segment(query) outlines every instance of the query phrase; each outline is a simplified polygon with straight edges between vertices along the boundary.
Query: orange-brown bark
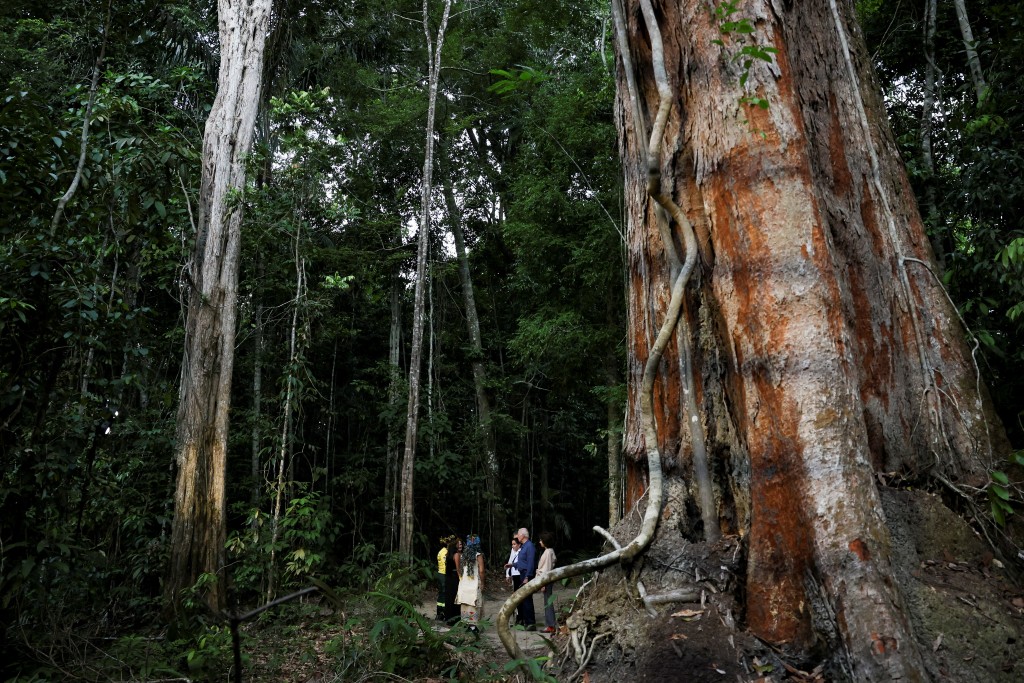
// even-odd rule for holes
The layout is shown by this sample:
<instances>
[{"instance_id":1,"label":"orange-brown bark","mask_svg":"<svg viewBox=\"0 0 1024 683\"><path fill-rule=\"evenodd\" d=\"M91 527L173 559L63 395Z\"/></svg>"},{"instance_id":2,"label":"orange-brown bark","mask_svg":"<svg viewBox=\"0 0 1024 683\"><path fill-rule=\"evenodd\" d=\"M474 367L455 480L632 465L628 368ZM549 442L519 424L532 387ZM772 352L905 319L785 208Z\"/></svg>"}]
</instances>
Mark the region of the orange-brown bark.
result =
<instances>
[{"instance_id":1,"label":"orange-brown bark","mask_svg":"<svg viewBox=\"0 0 1024 683\"><path fill-rule=\"evenodd\" d=\"M929 270L930 248L890 133L849 3L746 3L742 15L757 28L751 36L724 35L705 2L655 3L675 100L665 135L663 173L674 199L705 236L704 268L686 310L698 371L697 387L711 451L731 460L713 467L721 520L736 520L747 544L746 621L761 638L795 651L806 651L817 638L810 604L824 595L842 638L848 664L859 679L920 678L923 668L890 563L888 535L874 473L898 468L917 475L936 465L944 478L978 482L992 453L983 400L954 310ZM626 432L627 503L634 503L645 490L637 381L669 296L669 270L654 213L642 191L645 176L633 107L619 104L620 152L626 166L630 284L630 398ZM655 392L658 437L669 475L690 477L689 450L675 349L669 348ZM626 2L625 16L642 117L656 111L658 98L650 64L651 48L635 3ZM742 60L732 59L745 43L778 48L773 65L754 61L745 89L739 86ZM766 110L741 103L744 94L768 99Z\"/></svg>"}]
</instances>

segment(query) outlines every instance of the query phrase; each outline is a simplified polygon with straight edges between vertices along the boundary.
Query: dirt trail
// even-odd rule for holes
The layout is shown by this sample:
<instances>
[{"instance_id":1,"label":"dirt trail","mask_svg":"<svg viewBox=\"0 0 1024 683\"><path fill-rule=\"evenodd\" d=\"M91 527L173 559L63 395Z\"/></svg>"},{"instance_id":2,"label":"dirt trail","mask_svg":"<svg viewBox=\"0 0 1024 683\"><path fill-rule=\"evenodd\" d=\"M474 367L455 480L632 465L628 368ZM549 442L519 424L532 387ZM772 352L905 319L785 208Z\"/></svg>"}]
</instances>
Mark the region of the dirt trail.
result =
<instances>
[{"instance_id":1,"label":"dirt trail","mask_svg":"<svg viewBox=\"0 0 1024 683\"><path fill-rule=\"evenodd\" d=\"M491 581L484 593L484 626L481 630L481 641L487 649L493 651L497 658L509 658L498 636L495 620L502 605L511 593L510 587L500 581ZM518 644L524 655L534 657L554 654L552 647L559 647L552 641L559 633L530 632L518 629L512 629ZM556 585L554 590L556 613L574 599L576 588ZM535 594L533 597L539 630L544 628L543 594ZM420 612L427 618L433 620L435 615L434 595L430 594L421 605ZM447 628L434 621L436 630ZM565 628L561 622L559 628Z\"/></svg>"}]
</instances>

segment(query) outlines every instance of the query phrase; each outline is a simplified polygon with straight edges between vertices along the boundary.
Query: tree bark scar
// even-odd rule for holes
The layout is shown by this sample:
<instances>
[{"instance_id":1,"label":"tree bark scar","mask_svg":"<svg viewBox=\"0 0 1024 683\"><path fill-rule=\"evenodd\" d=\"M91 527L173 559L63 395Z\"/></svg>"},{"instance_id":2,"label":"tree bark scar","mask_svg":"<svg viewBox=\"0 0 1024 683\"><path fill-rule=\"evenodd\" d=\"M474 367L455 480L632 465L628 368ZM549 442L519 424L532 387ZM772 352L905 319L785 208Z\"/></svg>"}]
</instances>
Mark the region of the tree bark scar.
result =
<instances>
[{"instance_id":1,"label":"tree bark scar","mask_svg":"<svg viewBox=\"0 0 1024 683\"><path fill-rule=\"evenodd\" d=\"M806 609L792 609L798 605L807 605L803 577L812 563L813 542L804 511L805 506L801 480L803 469L801 464L802 448L797 433L796 417L799 412L782 390L761 371L754 371L749 379L761 401L761 410L756 420L748 426L748 444L753 474L751 484L751 523L747 580L748 602L748 621L754 633L776 644L804 648L812 639L810 615Z\"/></svg>"},{"instance_id":2,"label":"tree bark scar","mask_svg":"<svg viewBox=\"0 0 1024 683\"><path fill-rule=\"evenodd\" d=\"M883 655L887 653L896 653L899 649L899 645L898 640L890 636L876 633L872 633L872 648L875 653L879 655Z\"/></svg>"},{"instance_id":3,"label":"tree bark scar","mask_svg":"<svg viewBox=\"0 0 1024 683\"><path fill-rule=\"evenodd\" d=\"M850 542L848 546L851 552L852 552L863 562L869 562L871 559L871 554L866 544L859 537Z\"/></svg>"}]
</instances>

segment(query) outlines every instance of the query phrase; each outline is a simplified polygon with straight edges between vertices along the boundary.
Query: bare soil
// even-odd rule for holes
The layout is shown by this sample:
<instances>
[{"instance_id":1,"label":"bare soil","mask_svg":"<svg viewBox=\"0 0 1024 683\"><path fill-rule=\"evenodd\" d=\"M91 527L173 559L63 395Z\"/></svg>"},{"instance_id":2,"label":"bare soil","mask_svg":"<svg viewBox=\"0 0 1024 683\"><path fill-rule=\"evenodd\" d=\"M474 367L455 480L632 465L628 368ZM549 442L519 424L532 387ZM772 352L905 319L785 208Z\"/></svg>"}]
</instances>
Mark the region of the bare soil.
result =
<instances>
[{"instance_id":1,"label":"bare soil","mask_svg":"<svg viewBox=\"0 0 1024 683\"><path fill-rule=\"evenodd\" d=\"M641 561L632 567L608 569L591 584L563 630L584 643L562 668L556 674L559 681L577 680L589 683L702 681L783 682L813 683L851 679L830 654L839 645L832 634L822 631L820 650L809 659L796 659L772 648L744 630L742 602L744 566L743 545L739 538L727 538L712 548L663 531ZM923 492L885 489L882 496L893 539L892 560L927 669L925 677L934 681L979 682L1007 682L1024 680L1024 592L973 530L936 497ZM638 581L643 582L647 595L663 594L685 584L702 588L699 600L655 606L649 614L639 597ZM628 527L615 529L620 540L634 532ZM590 657L576 679L577 662Z\"/></svg>"}]
</instances>

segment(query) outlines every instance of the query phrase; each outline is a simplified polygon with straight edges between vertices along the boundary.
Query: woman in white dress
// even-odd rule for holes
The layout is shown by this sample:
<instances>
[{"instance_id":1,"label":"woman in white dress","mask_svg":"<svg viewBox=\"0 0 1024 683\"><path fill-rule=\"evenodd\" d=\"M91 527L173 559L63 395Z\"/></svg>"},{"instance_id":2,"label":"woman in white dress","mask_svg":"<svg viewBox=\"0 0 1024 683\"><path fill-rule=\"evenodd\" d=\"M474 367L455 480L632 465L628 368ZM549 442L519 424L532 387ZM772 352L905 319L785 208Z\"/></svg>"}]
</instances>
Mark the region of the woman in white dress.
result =
<instances>
[{"instance_id":1,"label":"woman in white dress","mask_svg":"<svg viewBox=\"0 0 1024 683\"><path fill-rule=\"evenodd\" d=\"M484 556L481 550L480 537L471 533L466 539L466 543L461 555L462 576L460 581L456 600L461 606L461 619L468 624L470 631L477 633L479 624L483 618L483 596L485 572L484 567Z\"/></svg>"}]
</instances>

